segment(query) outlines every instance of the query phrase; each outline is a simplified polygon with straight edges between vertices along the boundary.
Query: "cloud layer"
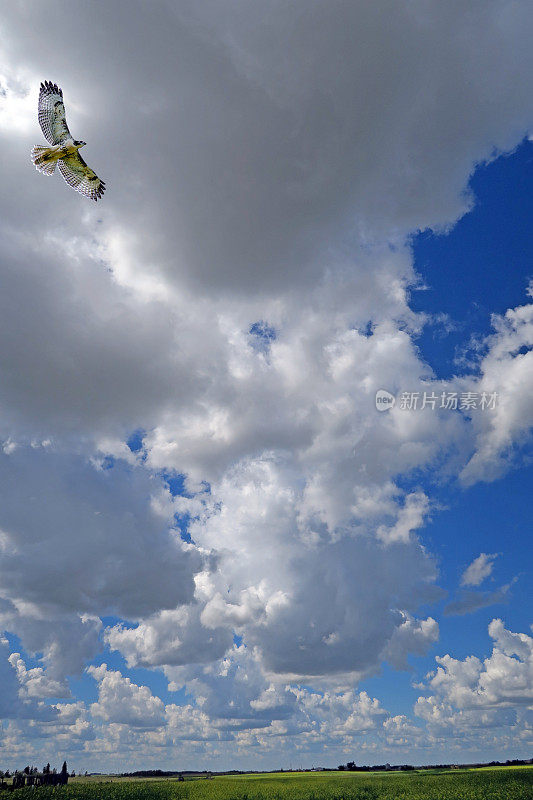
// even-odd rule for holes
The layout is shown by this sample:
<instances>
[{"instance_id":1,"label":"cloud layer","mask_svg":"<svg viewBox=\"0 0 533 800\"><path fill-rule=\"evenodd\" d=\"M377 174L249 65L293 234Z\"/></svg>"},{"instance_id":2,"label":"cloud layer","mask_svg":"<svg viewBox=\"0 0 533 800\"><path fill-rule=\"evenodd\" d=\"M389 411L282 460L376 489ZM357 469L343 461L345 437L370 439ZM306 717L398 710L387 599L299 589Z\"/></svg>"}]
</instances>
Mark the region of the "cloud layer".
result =
<instances>
[{"instance_id":1,"label":"cloud layer","mask_svg":"<svg viewBox=\"0 0 533 800\"><path fill-rule=\"evenodd\" d=\"M522 704L524 677L526 640L492 623L497 653L485 664L443 658L414 719L390 713L357 683L387 664L403 671L437 644L440 626L427 609L441 596L436 561L422 531L436 509L431 487L446 478L468 485L503 475L530 429L532 306L527 301L498 318L474 365L460 376L444 382L422 360L415 339L429 319L410 310L409 293L417 285L408 240L416 230L449 227L474 203L466 188L475 164L514 148L532 124L530 8L503 0L439 3L266 2L259 7L245 2L158 4L120 2L71 14L64 2L6 11L0 101L0 126L7 192L1 198L0 499L0 625L22 643L0 662L7 683L5 749L14 756L45 735L110 767L110 752L149 758L187 738L189 758L247 759L259 743L275 758L291 742L310 753L322 743L337 757L365 732L371 753L398 746L423 748L422 720L430 732L435 719L458 719L456 684L471 667L470 696L492 699L503 726L512 703ZM57 181L34 174L27 153L40 137L35 114L37 86L44 77L62 84L70 128L89 143L85 157L110 188L96 209ZM499 393L497 408L477 413L434 409L375 411L375 392L383 387L394 393ZM188 691L184 705L169 703L104 661L103 646L122 655L129 669L161 669L173 690ZM71 701L68 677L84 675L98 687L96 702ZM477 587L490 573L492 556L483 554L466 571L462 584ZM52 49L43 33L57 20L63 46ZM498 664L509 677L498 687L491 678ZM33 731L27 715L51 715Z\"/></svg>"}]
</instances>

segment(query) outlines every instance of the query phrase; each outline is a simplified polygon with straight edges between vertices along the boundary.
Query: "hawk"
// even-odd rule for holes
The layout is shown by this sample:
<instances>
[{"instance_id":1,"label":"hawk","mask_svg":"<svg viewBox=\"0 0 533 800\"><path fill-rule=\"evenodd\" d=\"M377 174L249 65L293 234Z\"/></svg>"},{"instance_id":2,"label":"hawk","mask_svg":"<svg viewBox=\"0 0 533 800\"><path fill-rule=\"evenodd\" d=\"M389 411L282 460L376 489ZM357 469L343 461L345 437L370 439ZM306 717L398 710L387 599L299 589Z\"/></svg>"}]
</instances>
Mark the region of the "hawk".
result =
<instances>
[{"instance_id":1,"label":"hawk","mask_svg":"<svg viewBox=\"0 0 533 800\"><path fill-rule=\"evenodd\" d=\"M86 163L79 153L79 149L86 144L84 141L74 140L67 126L62 90L48 80L40 85L38 108L38 120L44 135L52 147L34 146L31 152L32 162L39 171L47 175L53 175L57 164L65 181L77 191L96 201L102 196L105 190L105 184Z\"/></svg>"}]
</instances>

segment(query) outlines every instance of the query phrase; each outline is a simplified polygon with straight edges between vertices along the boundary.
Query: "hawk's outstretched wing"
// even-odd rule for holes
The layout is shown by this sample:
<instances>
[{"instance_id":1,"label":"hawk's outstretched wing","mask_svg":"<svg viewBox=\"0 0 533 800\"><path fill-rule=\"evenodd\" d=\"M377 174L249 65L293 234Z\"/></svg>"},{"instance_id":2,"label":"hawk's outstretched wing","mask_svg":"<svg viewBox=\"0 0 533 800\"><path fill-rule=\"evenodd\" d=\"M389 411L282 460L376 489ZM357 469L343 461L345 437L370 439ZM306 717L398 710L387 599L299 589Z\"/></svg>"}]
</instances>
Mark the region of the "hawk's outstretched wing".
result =
<instances>
[{"instance_id":1,"label":"hawk's outstretched wing","mask_svg":"<svg viewBox=\"0 0 533 800\"><path fill-rule=\"evenodd\" d=\"M58 167L66 182L77 191L96 201L102 196L105 190L105 183L97 177L93 170L89 168L78 152L75 155L64 158L58 161Z\"/></svg>"},{"instance_id":2,"label":"hawk's outstretched wing","mask_svg":"<svg viewBox=\"0 0 533 800\"><path fill-rule=\"evenodd\" d=\"M53 84L49 81L41 82L38 106L38 120L45 137L50 144L55 145L72 138L66 122L62 91L56 84Z\"/></svg>"}]
</instances>

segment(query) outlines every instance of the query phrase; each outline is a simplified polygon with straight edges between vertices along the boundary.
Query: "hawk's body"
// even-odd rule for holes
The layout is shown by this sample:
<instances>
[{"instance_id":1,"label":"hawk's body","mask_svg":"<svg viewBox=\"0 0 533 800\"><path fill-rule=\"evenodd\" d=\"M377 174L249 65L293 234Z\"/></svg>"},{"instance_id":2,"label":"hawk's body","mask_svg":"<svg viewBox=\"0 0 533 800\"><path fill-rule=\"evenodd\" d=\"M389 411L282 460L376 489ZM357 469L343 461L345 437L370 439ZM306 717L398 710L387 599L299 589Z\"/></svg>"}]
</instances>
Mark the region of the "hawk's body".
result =
<instances>
[{"instance_id":1,"label":"hawk's body","mask_svg":"<svg viewBox=\"0 0 533 800\"><path fill-rule=\"evenodd\" d=\"M37 146L33 148L31 154L33 163L39 171L49 175L53 174L57 165L66 182L79 192L96 201L102 196L105 190L105 184L88 166L79 153L80 147L84 146L86 142L74 140L67 126L63 101L62 90L56 85L47 81L41 84L39 97L38 112L39 123L44 135L52 147Z\"/></svg>"}]
</instances>

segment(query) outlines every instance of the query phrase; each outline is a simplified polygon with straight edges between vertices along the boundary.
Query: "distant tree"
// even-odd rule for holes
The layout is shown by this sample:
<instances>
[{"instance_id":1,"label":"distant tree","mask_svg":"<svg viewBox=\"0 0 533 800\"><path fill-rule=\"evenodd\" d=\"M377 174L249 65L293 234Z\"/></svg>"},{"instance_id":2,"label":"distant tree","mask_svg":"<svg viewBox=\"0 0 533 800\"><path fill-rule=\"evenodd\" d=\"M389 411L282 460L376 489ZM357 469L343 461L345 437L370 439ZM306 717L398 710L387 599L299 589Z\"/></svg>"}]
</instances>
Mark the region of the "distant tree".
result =
<instances>
[{"instance_id":1,"label":"distant tree","mask_svg":"<svg viewBox=\"0 0 533 800\"><path fill-rule=\"evenodd\" d=\"M43 767L43 774L50 774L51 768L50 769L50 764L49 761L45 767Z\"/></svg>"},{"instance_id":2,"label":"distant tree","mask_svg":"<svg viewBox=\"0 0 533 800\"><path fill-rule=\"evenodd\" d=\"M74 770L73 769L70 775L72 777L76 777L76 774Z\"/></svg>"},{"instance_id":3,"label":"distant tree","mask_svg":"<svg viewBox=\"0 0 533 800\"><path fill-rule=\"evenodd\" d=\"M346 768L344 764L342 764L338 766L338 770L340 771L344 771Z\"/></svg>"},{"instance_id":4,"label":"distant tree","mask_svg":"<svg viewBox=\"0 0 533 800\"><path fill-rule=\"evenodd\" d=\"M61 775L64 776L68 775L67 764L64 760L61 771Z\"/></svg>"},{"instance_id":5,"label":"distant tree","mask_svg":"<svg viewBox=\"0 0 533 800\"><path fill-rule=\"evenodd\" d=\"M30 773L30 766L28 765L23 769L23 773L27 775L31 774Z\"/></svg>"}]
</instances>

